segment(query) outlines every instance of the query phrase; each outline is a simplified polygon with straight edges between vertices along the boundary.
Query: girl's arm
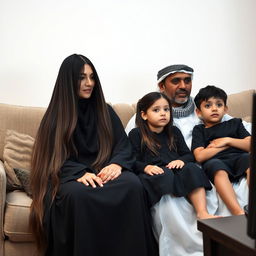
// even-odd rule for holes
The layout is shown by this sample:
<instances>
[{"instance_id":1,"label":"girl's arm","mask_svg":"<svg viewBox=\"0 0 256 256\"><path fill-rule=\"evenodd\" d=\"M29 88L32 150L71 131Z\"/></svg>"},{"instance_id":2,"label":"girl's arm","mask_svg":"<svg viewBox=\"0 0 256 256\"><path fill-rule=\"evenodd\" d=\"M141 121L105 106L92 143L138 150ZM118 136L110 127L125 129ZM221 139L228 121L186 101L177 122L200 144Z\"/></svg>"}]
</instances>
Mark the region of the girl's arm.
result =
<instances>
[{"instance_id":1,"label":"girl's arm","mask_svg":"<svg viewBox=\"0 0 256 256\"><path fill-rule=\"evenodd\" d=\"M143 152L142 153L141 142L141 136L139 131L137 127L129 132L129 138L132 145L133 151L134 156L135 154L136 159L135 168L135 172L138 173L145 173L151 176L164 173L163 169L159 167L158 166L144 161Z\"/></svg>"},{"instance_id":2,"label":"girl's arm","mask_svg":"<svg viewBox=\"0 0 256 256\"><path fill-rule=\"evenodd\" d=\"M143 161L143 156L141 149L141 137L138 129L137 128L133 128L129 133L128 137L132 146L132 150L134 157L135 155L136 161L134 167L134 172L138 174L139 173L144 173L146 168L148 164Z\"/></svg>"}]
</instances>

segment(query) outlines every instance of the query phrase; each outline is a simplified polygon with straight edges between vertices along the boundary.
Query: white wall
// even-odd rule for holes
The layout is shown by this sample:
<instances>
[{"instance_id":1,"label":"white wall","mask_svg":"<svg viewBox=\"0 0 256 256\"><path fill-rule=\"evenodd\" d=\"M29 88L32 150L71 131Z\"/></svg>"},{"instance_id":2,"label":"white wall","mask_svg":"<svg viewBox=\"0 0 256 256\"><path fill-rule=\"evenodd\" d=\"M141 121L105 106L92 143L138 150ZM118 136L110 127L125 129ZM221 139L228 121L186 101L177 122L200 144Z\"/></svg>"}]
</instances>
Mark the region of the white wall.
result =
<instances>
[{"instance_id":1,"label":"white wall","mask_svg":"<svg viewBox=\"0 0 256 256\"><path fill-rule=\"evenodd\" d=\"M192 96L202 87L208 84L214 84L225 89L227 93L234 93L245 89L256 88L256 20L255 16L256 6L256 0L131 0L127 1L117 0L72 0L0 0L0 102L20 105L47 106L49 102L59 67L63 59L72 53L81 53L90 58L95 65L100 77L107 101L132 103L148 92L156 89L156 74L158 70L170 64L183 63L190 65L195 69Z\"/></svg>"}]
</instances>

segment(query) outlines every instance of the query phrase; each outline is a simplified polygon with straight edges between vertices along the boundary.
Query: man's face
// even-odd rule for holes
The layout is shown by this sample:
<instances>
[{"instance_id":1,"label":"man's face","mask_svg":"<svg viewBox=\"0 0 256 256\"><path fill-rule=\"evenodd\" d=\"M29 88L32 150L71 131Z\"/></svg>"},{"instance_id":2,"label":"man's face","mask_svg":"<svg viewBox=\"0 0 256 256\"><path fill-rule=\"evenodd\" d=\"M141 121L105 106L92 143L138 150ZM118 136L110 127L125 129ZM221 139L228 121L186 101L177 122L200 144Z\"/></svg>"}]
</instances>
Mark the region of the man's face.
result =
<instances>
[{"instance_id":1,"label":"man's face","mask_svg":"<svg viewBox=\"0 0 256 256\"><path fill-rule=\"evenodd\" d=\"M192 82L192 78L190 74L182 73L175 73L166 77L164 81L159 83L158 85L161 92L165 94L171 99L173 108L174 107L178 107L184 104L188 101L191 92Z\"/></svg>"}]
</instances>

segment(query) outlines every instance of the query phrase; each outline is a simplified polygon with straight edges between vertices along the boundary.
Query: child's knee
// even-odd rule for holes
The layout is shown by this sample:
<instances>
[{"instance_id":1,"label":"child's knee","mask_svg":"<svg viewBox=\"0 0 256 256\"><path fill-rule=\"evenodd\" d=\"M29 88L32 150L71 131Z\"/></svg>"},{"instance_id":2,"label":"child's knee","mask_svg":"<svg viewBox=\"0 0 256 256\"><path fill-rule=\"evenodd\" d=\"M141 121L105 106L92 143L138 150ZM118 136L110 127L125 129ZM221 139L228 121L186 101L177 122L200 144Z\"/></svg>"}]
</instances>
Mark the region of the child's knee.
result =
<instances>
[{"instance_id":1,"label":"child's knee","mask_svg":"<svg viewBox=\"0 0 256 256\"><path fill-rule=\"evenodd\" d=\"M214 182L217 177L217 179L220 178L228 178L228 173L224 170L219 170L215 172L214 177Z\"/></svg>"}]
</instances>

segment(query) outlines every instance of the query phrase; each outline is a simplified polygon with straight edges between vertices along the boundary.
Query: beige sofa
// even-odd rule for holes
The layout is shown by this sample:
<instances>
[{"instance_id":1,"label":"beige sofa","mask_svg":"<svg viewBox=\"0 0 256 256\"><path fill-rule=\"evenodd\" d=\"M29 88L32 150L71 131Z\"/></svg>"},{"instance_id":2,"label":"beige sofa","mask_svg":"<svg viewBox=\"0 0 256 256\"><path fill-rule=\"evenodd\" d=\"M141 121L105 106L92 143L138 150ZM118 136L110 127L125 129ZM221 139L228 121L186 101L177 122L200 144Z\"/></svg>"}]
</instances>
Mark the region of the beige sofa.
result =
<instances>
[{"instance_id":1,"label":"beige sofa","mask_svg":"<svg viewBox=\"0 0 256 256\"><path fill-rule=\"evenodd\" d=\"M29 212L31 200L24 191L17 190L12 192L6 193L6 174L3 162L3 151L5 144L5 136L7 130L12 130L35 137L38 126L45 110L44 108L29 107L4 104L0 104L0 234L0 256L26 256L35 255L35 245L33 241L33 236L29 230L28 223ZM229 95L228 105L229 107L229 114L236 117L240 117L250 121L251 115L252 95L255 90L248 90L240 93ZM114 104L113 107L119 116L125 127L131 117L135 112L135 104L131 105L123 103L119 104Z\"/></svg>"}]
</instances>

